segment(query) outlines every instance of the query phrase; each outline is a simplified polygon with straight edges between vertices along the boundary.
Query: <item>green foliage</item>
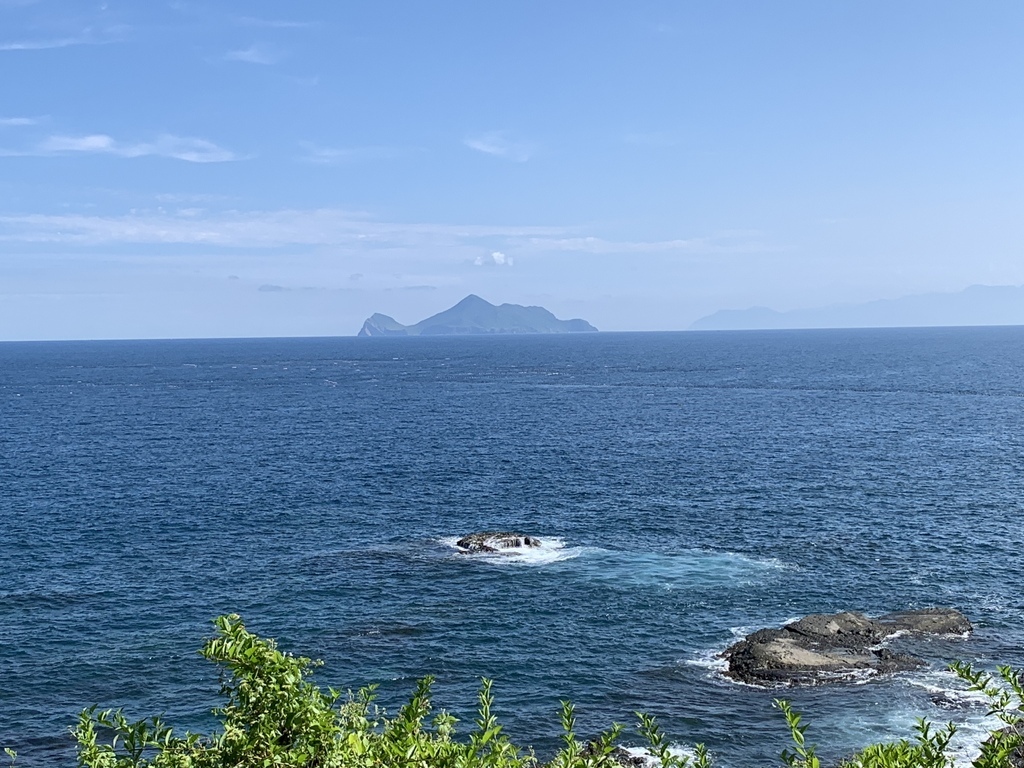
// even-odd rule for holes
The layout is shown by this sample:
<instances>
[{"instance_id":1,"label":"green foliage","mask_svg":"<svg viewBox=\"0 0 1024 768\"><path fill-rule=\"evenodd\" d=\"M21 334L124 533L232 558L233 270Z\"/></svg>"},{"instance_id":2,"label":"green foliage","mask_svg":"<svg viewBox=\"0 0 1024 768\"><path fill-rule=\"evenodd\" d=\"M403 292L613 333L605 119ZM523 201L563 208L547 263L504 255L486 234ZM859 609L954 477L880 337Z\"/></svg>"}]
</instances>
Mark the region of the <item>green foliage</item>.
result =
<instances>
[{"instance_id":1,"label":"green foliage","mask_svg":"<svg viewBox=\"0 0 1024 768\"><path fill-rule=\"evenodd\" d=\"M870 745L843 763L844 768L945 768L952 765L952 758L946 753L949 743L956 731L956 725L950 722L944 727L936 730L925 720L919 719L916 726L917 734L914 743L903 739L895 742Z\"/></svg>"},{"instance_id":2,"label":"green foliage","mask_svg":"<svg viewBox=\"0 0 1024 768\"><path fill-rule=\"evenodd\" d=\"M974 670L969 664L955 663L949 667L957 676L968 683L969 689L985 694L989 701L988 715L996 715L1006 727L991 733L982 745L979 756L972 762L972 768L1010 768L1021 763L1024 747L1021 725L1024 719L1020 712L1024 697L1020 671L1004 666L998 668L998 679L988 673ZM921 718L917 722L915 739L869 745L843 763L844 768L951 768L955 762L948 752L949 745L958 728L952 721L939 729Z\"/></svg>"},{"instance_id":3,"label":"green foliage","mask_svg":"<svg viewBox=\"0 0 1024 768\"><path fill-rule=\"evenodd\" d=\"M222 728L208 737L188 733L178 735L158 717L131 722L121 710L98 711L95 707L83 711L72 733L77 743L79 768L537 768L533 753L524 755L507 737L493 712L492 682L484 679L479 695L477 718L465 741L456 740L456 718L443 711L432 717L431 677L421 679L410 699L391 719L374 704L375 685L343 697L336 690L323 691L307 679L318 663L280 651L274 641L251 634L236 614L215 619L216 636L208 639L199 653L221 668L221 693L226 703L213 711ZM576 740L574 707L565 701L562 708L563 746L550 764L555 768L608 768L622 726L615 725L587 746Z\"/></svg>"},{"instance_id":4,"label":"green foliage","mask_svg":"<svg viewBox=\"0 0 1024 768\"><path fill-rule=\"evenodd\" d=\"M575 708L566 700L561 705L562 746L548 764L541 766L530 750L524 753L509 740L493 712L492 681L483 680L474 724L465 738L457 739L455 718L446 712L433 713L430 676L420 680L409 701L392 718L375 704L376 686L345 695L317 687L307 677L320 663L280 651L274 641L249 633L236 614L215 619L215 635L204 643L200 655L220 666L223 705L214 710L221 728L211 735L177 734L157 716L133 722L120 710L84 710L72 732L77 743L79 768L615 768L617 743L624 730L618 723L587 743L577 737ZM1007 768L1024 763L1024 687L1020 671L1000 666L997 677L958 663L951 668L970 686L988 697L991 711L1006 727L990 735L972 768ZM870 745L842 763L842 768L953 768L948 746L957 729L953 723L938 728L920 719L914 739ZM698 743L693 757L676 754L654 717L638 712L638 728L656 768L712 768L707 747ZM807 725L787 701L774 701L786 720L792 745L781 753L782 768L822 768L814 745L806 742ZM5 749L13 767L17 755Z\"/></svg>"},{"instance_id":5,"label":"green foliage","mask_svg":"<svg viewBox=\"0 0 1024 768\"><path fill-rule=\"evenodd\" d=\"M989 715L996 715L1005 727L992 733L982 746L981 753L974 763L974 768L1006 768L1024 763L1024 715L1020 712L1024 705L1024 687L1021 680L1022 672L1005 665L997 667L997 677L982 671L974 670L969 664L955 663L949 668L968 684L970 689L984 694L989 700Z\"/></svg>"},{"instance_id":6,"label":"green foliage","mask_svg":"<svg viewBox=\"0 0 1024 768\"><path fill-rule=\"evenodd\" d=\"M657 760L661 768L688 768L691 762L689 756L672 754L668 740L653 717L644 713L637 712L639 732L649 744L649 754ZM704 744L697 744L695 748L695 758L692 764L697 768L710 768L710 755Z\"/></svg>"},{"instance_id":7,"label":"green foliage","mask_svg":"<svg viewBox=\"0 0 1024 768\"><path fill-rule=\"evenodd\" d=\"M807 725L801 723L802 715L794 711L788 701L777 699L772 703L784 714L794 747L793 751L785 748L781 754L782 762L790 768L820 768L820 761L815 752L815 745L807 745L805 735Z\"/></svg>"}]
</instances>

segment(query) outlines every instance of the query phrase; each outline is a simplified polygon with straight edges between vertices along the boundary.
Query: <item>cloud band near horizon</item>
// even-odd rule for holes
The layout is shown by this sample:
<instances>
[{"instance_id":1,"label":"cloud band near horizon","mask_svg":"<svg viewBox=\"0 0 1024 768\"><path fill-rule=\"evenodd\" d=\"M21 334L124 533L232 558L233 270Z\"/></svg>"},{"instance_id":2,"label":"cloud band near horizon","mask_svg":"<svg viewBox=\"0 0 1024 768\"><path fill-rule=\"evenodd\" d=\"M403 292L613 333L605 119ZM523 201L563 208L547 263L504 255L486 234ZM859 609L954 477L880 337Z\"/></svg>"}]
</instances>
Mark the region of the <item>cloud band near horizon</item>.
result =
<instances>
[{"instance_id":1,"label":"cloud band near horizon","mask_svg":"<svg viewBox=\"0 0 1024 768\"><path fill-rule=\"evenodd\" d=\"M682 254L759 252L779 250L763 245L760 233L721 233L711 236L655 241L622 241L583 234L578 227L437 224L379 221L364 213L332 208L213 212L198 208L181 208L172 212L161 209L117 215L57 214L0 214L0 242L29 244L54 243L91 247L122 245L173 245L230 248L262 248L340 246L369 250L377 248L445 248L467 246L488 248L487 264L512 265L515 252L544 253L574 252L595 255L677 253Z\"/></svg>"}]
</instances>

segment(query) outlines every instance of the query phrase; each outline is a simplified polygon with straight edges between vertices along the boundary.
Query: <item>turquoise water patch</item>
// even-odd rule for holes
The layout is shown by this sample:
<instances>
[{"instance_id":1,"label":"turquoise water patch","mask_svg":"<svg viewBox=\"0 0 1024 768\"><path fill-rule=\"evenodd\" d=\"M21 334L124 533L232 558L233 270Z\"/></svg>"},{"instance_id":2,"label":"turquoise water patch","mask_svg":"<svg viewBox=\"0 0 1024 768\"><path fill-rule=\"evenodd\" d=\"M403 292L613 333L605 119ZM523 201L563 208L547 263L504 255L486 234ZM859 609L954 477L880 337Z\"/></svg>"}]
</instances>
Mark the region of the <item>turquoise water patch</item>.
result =
<instances>
[{"instance_id":1,"label":"turquoise water patch","mask_svg":"<svg viewBox=\"0 0 1024 768\"><path fill-rule=\"evenodd\" d=\"M657 588L669 590L736 589L759 585L777 580L796 568L773 558L760 559L742 554L698 549L683 550L675 553L622 551L599 549L586 550L581 565L589 578L605 582L616 589L630 589L638 587Z\"/></svg>"}]
</instances>

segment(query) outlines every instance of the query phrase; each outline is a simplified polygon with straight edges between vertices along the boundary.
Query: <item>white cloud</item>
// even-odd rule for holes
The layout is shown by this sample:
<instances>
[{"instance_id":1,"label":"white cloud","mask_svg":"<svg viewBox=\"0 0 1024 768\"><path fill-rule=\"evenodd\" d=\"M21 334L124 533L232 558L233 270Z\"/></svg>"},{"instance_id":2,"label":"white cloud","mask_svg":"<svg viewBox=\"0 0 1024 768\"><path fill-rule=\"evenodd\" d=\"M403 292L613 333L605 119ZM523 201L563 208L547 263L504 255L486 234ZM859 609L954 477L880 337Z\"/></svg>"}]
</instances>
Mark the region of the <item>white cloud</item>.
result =
<instances>
[{"instance_id":1,"label":"white cloud","mask_svg":"<svg viewBox=\"0 0 1024 768\"><path fill-rule=\"evenodd\" d=\"M310 22L276 19L265 19L256 17L242 16L235 19L238 24L256 27L280 29L298 29L311 28L318 25L314 22Z\"/></svg>"},{"instance_id":2,"label":"white cloud","mask_svg":"<svg viewBox=\"0 0 1024 768\"><path fill-rule=\"evenodd\" d=\"M223 205L232 202L234 198L224 195L205 193L161 193L155 195L155 199L160 203L183 204L219 204Z\"/></svg>"},{"instance_id":3,"label":"white cloud","mask_svg":"<svg viewBox=\"0 0 1024 768\"><path fill-rule=\"evenodd\" d=\"M650 241L615 241L592 236L553 238L542 237L529 239L529 246L544 251L580 252L594 254L622 254L665 253L672 252L693 254L751 252L773 252L778 249L767 245L760 241L759 232L737 232L735 233L722 233L712 237Z\"/></svg>"},{"instance_id":4,"label":"white cloud","mask_svg":"<svg viewBox=\"0 0 1024 768\"><path fill-rule=\"evenodd\" d=\"M0 51L33 50L39 50L68 47L75 45L88 44L94 42L78 37L71 37L67 38L43 39L12 41L0 43Z\"/></svg>"},{"instance_id":5,"label":"white cloud","mask_svg":"<svg viewBox=\"0 0 1024 768\"><path fill-rule=\"evenodd\" d=\"M485 154L500 157L517 162L524 162L530 159L535 152L535 147L529 143L512 139L506 131L494 131L465 138L463 142L465 146Z\"/></svg>"},{"instance_id":6,"label":"white cloud","mask_svg":"<svg viewBox=\"0 0 1024 768\"><path fill-rule=\"evenodd\" d=\"M40 118L21 117L11 117L9 118L0 118L0 127L7 127L30 126L39 124L41 120Z\"/></svg>"},{"instance_id":7,"label":"white cloud","mask_svg":"<svg viewBox=\"0 0 1024 768\"><path fill-rule=\"evenodd\" d=\"M530 241L533 246L547 250L583 252L597 254L624 252L644 252L700 249L707 246L707 239L681 239L662 241L633 242L627 241L611 241L597 237L589 236L585 237L555 238L535 238Z\"/></svg>"},{"instance_id":8,"label":"white cloud","mask_svg":"<svg viewBox=\"0 0 1024 768\"><path fill-rule=\"evenodd\" d=\"M500 251L494 251L488 257L482 256L477 256L474 260L474 264L478 266L513 266L514 262L513 258Z\"/></svg>"},{"instance_id":9,"label":"white cloud","mask_svg":"<svg viewBox=\"0 0 1024 768\"><path fill-rule=\"evenodd\" d=\"M237 155L207 140L191 137L181 137L170 134L160 135L155 141L131 144L117 141L107 134L93 134L84 136L70 136L58 135L50 136L38 145L35 151L23 154L58 154L80 152L109 154L127 158L150 156L164 157L199 163L232 161L239 159Z\"/></svg>"},{"instance_id":10,"label":"white cloud","mask_svg":"<svg viewBox=\"0 0 1024 768\"><path fill-rule=\"evenodd\" d=\"M118 42L124 39L129 28L125 26L115 26L99 30L87 28L77 35L57 38L42 38L28 39L0 42L0 51L11 51L40 50L62 48L80 45L100 45Z\"/></svg>"},{"instance_id":11,"label":"white cloud","mask_svg":"<svg viewBox=\"0 0 1024 768\"><path fill-rule=\"evenodd\" d=\"M224 55L224 60L264 65L271 65L276 63L281 60L284 56L283 52L265 47L254 43L253 45L246 49L230 51Z\"/></svg>"},{"instance_id":12,"label":"white cloud","mask_svg":"<svg viewBox=\"0 0 1024 768\"><path fill-rule=\"evenodd\" d=\"M456 247L471 243L479 251L479 242L497 239L519 241L524 239L562 234L564 230L547 227L518 227L473 225L415 224L375 221L362 214L336 209L257 211L226 211L217 213L169 212L160 209L117 216L100 216L77 214L41 214L0 216L0 242L48 242L94 246L116 244L168 244L250 248L274 248L288 246L342 246L368 250L382 248Z\"/></svg>"},{"instance_id":13,"label":"white cloud","mask_svg":"<svg viewBox=\"0 0 1024 768\"><path fill-rule=\"evenodd\" d=\"M338 165L366 161L392 159L409 154L412 150L400 147L372 146L344 148L323 147L304 141L301 146L307 153L299 159L305 162L323 165Z\"/></svg>"},{"instance_id":14,"label":"white cloud","mask_svg":"<svg viewBox=\"0 0 1024 768\"><path fill-rule=\"evenodd\" d=\"M99 134L80 137L60 136L52 136L48 138L39 145L39 149L44 152L63 152L68 151L73 152L77 151L90 152L115 152L115 142L110 136Z\"/></svg>"},{"instance_id":15,"label":"white cloud","mask_svg":"<svg viewBox=\"0 0 1024 768\"><path fill-rule=\"evenodd\" d=\"M89 248L116 245L149 246L184 246L250 249L301 248L337 248L349 253L378 254L403 252L416 258L433 258L443 253L448 262L491 268L513 267L514 260L507 250L550 257L563 253L620 257L664 254L697 258L712 255L764 253L781 250L766 243L758 232L720 232L711 237L654 241L616 241L593 236L579 236L571 227L468 225L379 221L359 212L336 209L292 209L263 211L213 210L197 207L176 206L174 210L159 208L120 215L56 214L0 215L0 243L55 243Z\"/></svg>"}]
</instances>

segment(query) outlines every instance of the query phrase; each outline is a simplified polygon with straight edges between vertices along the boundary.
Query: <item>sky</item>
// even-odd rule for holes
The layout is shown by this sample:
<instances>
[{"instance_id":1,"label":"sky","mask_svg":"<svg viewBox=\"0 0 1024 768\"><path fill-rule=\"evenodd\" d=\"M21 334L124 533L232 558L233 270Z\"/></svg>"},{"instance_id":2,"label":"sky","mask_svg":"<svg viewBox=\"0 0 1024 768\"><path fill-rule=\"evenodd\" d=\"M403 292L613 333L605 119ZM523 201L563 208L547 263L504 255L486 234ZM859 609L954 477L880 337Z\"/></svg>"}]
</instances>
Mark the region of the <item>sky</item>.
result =
<instances>
[{"instance_id":1,"label":"sky","mask_svg":"<svg viewBox=\"0 0 1024 768\"><path fill-rule=\"evenodd\" d=\"M352 335L374 311L411 324L474 293L494 303L536 304L611 331L680 330L715 310L767 306L780 311L1024 281L1024 4L1016 0L816 0L420 2L348 2L0 0L0 340Z\"/></svg>"}]
</instances>

